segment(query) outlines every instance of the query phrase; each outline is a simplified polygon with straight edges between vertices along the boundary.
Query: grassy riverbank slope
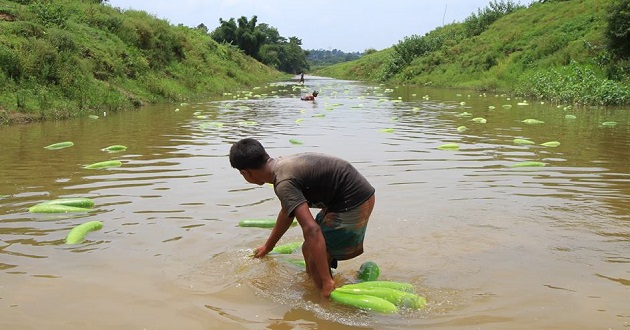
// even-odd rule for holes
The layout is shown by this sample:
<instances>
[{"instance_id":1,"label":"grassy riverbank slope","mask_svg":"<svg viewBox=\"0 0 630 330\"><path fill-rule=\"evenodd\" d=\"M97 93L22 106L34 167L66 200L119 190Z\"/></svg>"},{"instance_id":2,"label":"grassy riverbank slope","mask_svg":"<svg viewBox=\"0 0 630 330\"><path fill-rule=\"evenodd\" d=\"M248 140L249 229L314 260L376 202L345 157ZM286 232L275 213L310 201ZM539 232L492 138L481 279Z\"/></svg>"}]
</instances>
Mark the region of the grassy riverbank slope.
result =
<instances>
[{"instance_id":1,"label":"grassy riverbank slope","mask_svg":"<svg viewBox=\"0 0 630 330\"><path fill-rule=\"evenodd\" d=\"M390 48L365 56L358 60L334 65L320 70L315 74L343 79L378 81L516 93L523 96L577 104L630 104L630 58L623 59L610 52L607 46L606 30L611 2L606 0L572 0L536 3L505 14L477 34L471 33L471 22L480 21L484 13L474 14L463 22L442 26L422 36L410 36Z\"/></svg>"},{"instance_id":2,"label":"grassy riverbank slope","mask_svg":"<svg viewBox=\"0 0 630 330\"><path fill-rule=\"evenodd\" d=\"M203 30L174 25L141 11L115 9L96 0L14 1L0 0L0 95L0 123L69 118L136 107L146 103L173 101L179 102L222 93L278 79L282 74L244 55L236 49L215 43Z\"/></svg>"}]
</instances>

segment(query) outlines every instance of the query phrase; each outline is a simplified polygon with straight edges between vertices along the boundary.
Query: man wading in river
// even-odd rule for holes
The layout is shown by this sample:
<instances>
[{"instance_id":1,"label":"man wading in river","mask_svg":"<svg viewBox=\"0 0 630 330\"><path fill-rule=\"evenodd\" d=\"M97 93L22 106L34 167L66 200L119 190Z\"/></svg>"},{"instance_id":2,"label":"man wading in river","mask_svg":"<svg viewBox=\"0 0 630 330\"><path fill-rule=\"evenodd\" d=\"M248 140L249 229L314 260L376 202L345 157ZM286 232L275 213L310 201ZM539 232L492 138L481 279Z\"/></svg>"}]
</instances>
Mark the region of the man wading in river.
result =
<instances>
[{"instance_id":1,"label":"man wading in river","mask_svg":"<svg viewBox=\"0 0 630 330\"><path fill-rule=\"evenodd\" d=\"M231 167L238 169L247 182L259 185L270 182L274 187L274 191L281 203L281 209L277 216L276 223L267 241L255 251L255 258L262 258L271 251L290 226L295 217L303 231L304 240L302 251L306 265L306 271L321 291L322 296L329 297L335 286L330 268L337 268L337 261L351 259L363 253L363 241L367 224L375 203L374 189L370 184L349 162L333 156L316 153L305 153L275 158L269 156L260 142L250 137L239 141L232 145L229 156ZM311 213L310 207L321 209L314 219Z\"/></svg>"}]
</instances>

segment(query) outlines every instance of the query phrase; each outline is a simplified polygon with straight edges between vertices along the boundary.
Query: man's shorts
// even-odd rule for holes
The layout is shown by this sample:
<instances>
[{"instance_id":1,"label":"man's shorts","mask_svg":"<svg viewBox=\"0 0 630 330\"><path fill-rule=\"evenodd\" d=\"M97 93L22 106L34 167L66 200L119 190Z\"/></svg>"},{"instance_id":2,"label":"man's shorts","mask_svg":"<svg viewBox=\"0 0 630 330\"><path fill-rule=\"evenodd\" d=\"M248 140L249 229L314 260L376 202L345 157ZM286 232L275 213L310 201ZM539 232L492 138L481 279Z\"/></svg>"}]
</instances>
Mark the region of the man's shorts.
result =
<instances>
[{"instance_id":1,"label":"man's shorts","mask_svg":"<svg viewBox=\"0 0 630 330\"><path fill-rule=\"evenodd\" d=\"M363 253L363 242L367 224L375 203L375 197L373 194L369 199L356 208L348 211L339 213L329 212L323 208L317 215L315 219L322 230L328 252L332 258L331 267L336 268L336 261L351 259Z\"/></svg>"}]
</instances>

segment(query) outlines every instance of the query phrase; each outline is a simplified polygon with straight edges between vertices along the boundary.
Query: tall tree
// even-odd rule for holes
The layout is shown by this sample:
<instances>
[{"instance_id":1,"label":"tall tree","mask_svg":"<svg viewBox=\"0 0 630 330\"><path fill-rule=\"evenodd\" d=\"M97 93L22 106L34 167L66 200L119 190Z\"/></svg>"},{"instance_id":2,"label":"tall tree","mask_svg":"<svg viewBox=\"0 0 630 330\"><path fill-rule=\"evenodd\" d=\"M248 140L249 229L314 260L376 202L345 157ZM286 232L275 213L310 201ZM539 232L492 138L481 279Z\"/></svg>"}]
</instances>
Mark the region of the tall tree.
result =
<instances>
[{"instance_id":1,"label":"tall tree","mask_svg":"<svg viewBox=\"0 0 630 330\"><path fill-rule=\"evenodd\" d=\"M225 43L229 43L236 46L246 54L254 58L267 65L288 73L298 73L310 69L306 60L308 53L301 48L302 42L298 37L292 37L288 40L280 35L277 29L264 23L257 25L257 16L253 16L249 21L244 15L236 20L233 18L227 20L220 19L220 26L211 32L211 37L218 42Z\"/></svg>"}]
</instances>

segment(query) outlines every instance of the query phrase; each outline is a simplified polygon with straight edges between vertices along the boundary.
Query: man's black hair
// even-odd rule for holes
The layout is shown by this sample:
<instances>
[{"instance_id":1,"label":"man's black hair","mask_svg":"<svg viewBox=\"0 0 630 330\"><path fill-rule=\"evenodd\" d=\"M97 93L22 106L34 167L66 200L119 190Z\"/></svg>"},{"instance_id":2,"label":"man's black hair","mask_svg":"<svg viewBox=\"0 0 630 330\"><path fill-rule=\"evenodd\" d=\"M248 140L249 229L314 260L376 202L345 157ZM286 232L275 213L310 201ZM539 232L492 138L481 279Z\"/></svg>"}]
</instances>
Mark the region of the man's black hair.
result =
<instances>
[{"instance_id":1,"label":"man's black hair","mask_svg":"<svg viewBox=\"0 0 630 330\"><path fill-rule=\"evenodd\" d=\"M230 150L229 158L231 166L239 170L248 169L259 169L263 167L270 157L260 142L252 138L245 138L233 144Z\"/></svg>"}]
</instances>

